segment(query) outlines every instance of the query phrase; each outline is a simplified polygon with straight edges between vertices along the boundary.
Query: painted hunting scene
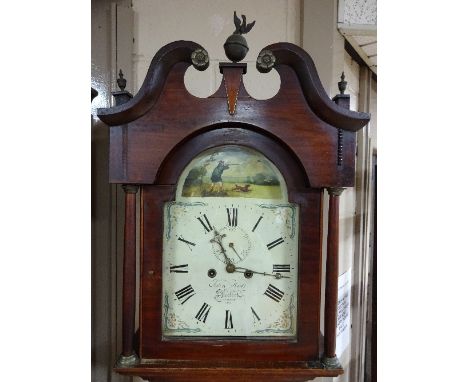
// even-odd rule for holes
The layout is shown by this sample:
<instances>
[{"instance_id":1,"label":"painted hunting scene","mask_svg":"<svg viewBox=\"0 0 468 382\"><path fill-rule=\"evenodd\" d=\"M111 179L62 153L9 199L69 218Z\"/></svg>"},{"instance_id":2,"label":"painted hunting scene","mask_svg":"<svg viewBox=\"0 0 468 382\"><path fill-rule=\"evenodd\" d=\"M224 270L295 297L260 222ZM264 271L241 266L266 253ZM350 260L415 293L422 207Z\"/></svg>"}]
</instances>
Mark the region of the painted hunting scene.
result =
<instances>
[{"instance_id":1,"label":"painted hunting scene","mask_svg":"<svg viewBox=\"0 0 468 382\"><path fill-rule=\"evenodd\" d=\"M253 150L237 146L225 146L206 151L193 160L185 172L186 176L183 184L182 197L234 197L278 199L283 199L282 183L284 183L281 175L274 165L262 155Z\"/></svg>"}]
</instances>

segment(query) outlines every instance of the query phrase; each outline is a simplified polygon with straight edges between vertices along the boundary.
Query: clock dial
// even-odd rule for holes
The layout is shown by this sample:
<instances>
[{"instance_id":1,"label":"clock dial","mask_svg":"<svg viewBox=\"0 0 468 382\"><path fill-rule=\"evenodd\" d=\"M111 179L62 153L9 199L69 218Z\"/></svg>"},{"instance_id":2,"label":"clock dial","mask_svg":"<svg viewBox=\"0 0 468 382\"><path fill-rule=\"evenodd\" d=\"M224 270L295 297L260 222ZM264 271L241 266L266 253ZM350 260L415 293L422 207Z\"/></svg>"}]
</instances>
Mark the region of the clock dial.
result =
<instances>
[{"instance_id":1,"label":"clock dial","mask_svg":"<svg viewBox=\"0 0 468 382\"><path fill-rule=\"evenodd\" d=\"M297 237L291 235L291 226L297 226L297 206L290 204L258 204L254 201L237 202L238 216L242 218L234 228L226 222L226 203L235 202L229 199L223 199L201 204L171 202L166 205L166 230L163 261L163 285L165 304L164 332L166 336L178 335L219 336L295 336L297 285ZM197 219L193 219L194 214L210 216L211 230L206 230ZM192 233L194 245L187 246L179 237L184 235L182 231ZM260 213L266 225L252 232L248 230L258 219Z\"/></svg>"},{"instance_id":2,"label":"clock dial","mask_svg":"<svg viewBox=\"0 0 468 382\"><path fill-rule=\"evenodd\" d=\"M179 336L212 337L279 337L292 338L296 337L298 266L298 206L287 202L286 186L281 175L271 162L253 150L226 145L221 151L210 150L194 160L182 174L176 200L165 204L164 223L163 266L163 333L166 337ZM228 183L228 171L235 163L241 166ZM255 178L260 180L252 184L244 181ZM216 160L210 160L216 154Z\"/></svg>"}]
</instances>

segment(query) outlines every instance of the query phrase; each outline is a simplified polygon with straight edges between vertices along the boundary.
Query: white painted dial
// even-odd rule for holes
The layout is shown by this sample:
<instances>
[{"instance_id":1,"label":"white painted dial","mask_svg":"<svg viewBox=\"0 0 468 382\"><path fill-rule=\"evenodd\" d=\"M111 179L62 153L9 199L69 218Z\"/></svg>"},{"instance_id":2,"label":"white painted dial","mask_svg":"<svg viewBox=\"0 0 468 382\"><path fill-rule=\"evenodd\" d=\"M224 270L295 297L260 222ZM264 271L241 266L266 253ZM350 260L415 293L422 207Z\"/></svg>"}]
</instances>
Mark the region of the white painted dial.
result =
<instances>
[{"instance_id":1,"label":"white painted dial","mask_svg":"<svg viewBox=\"0 0 468 382\"><path fill-rule=\"evenodd\" d=\"M284 202L277 203L273 200L265 200L229 197L216 198L206 197L166 203L165 208L163 259L163 334L168 337L174 336L259 337L296 337L298 267L298 206Z\"/></svg>"}]
</instances>

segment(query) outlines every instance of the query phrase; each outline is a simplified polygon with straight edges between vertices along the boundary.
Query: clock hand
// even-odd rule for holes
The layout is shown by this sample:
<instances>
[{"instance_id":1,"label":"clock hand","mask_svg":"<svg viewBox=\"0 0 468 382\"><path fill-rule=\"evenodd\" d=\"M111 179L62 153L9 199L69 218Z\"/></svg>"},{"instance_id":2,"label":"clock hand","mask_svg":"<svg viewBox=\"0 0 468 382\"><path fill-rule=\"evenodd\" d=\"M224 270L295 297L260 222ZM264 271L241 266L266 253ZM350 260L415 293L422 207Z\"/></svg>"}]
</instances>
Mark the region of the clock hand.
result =
<instances>
[{"instance_id":1,"label":"clock hand","mask_svg":"<svg viewBox=\"0 0 468 382\"><path fill-rule=\"evenodd\" d=\"M235 271L235 267L227 255L223 245L222 244L222 238L226 236L225 234L221 235L215 229L214 232L214 238L209 241L217 243L220 247L221 251L222 252L226 262L226 270L228 273L232 273Z\"/></svg>"},{"instance_id":2,"label":"clock hand","mask_svg":"<svg viewBox=\"0 0 468 382\"><path fill-rule=\"evenodd\" d=\"M229 246L235 253L239 258L241 260L242 260L241 256L240 256L234 247L234 243L230 242L232 243L229 243Z\"/></svg>"},{"instance_id":3,"label":"clock hand","mask_svg":"<svg viewBox=\"0 0 468 382\"><path fill-rule=\"evenodd\" d=\"M218 233L218 232L215 228L214 231L214 239L213 239L209 241L217 243L220 247L221 251L222 252L225 259L228 264L231 263L231 262L227 255L224 247L222 243L222 238L226 236L225 234L222 235Z\"/></svg>"},{"instance_id":4,"label":"clock hand","mask_svg":"<svg viewBox=\"0 0 468 382\"><path fill-rule=\"evenodd\" d=\"M225 250L222 244L221 240L219 240L215 238L215 239L210 240L210 242L213 242L218 244L227 264L230 264L231 262L227 255Z\"/></svg>"},{"instance_id":5,"label":"clock hand","mask_svg":"<svg viewBox=\"0 0 468 382\"><path fill-rule=\"evenodd\" d=\"M279 273L274 274L272 273L260 272L254 271L250 269L241 267L235 267L235 271L237 272L246 273L244 272L249 272L262 275L265 276L271 276L277 278L275 279L287 278L291 278L288 276L284 276Z\"/></svg>"}]
</instances>

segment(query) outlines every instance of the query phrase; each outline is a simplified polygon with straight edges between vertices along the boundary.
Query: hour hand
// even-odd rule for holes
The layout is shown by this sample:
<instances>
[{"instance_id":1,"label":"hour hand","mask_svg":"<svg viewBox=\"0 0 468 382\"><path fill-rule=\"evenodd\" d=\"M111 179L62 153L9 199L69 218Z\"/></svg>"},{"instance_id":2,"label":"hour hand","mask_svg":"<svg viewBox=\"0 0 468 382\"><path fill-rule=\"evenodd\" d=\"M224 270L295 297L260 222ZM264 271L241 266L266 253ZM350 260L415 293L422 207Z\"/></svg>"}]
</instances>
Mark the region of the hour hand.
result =
<instances>
[{"instance_id":1,"label":"hour hand","mask_svg":"<svg viewBox=\"0 0 468 382\"><path fill-rule=\"evenodd\" d=\"M228 273L232 273L235 271L235 267L227 255L223 245L222 242L222 238L226 236L225 234L221 235L215 230L214 231L214 238L209 241L216 243L220 246L220 249L225 259L226 265L226 270Z\"/></svg>"},{"instance_id":2,"label":"hour hand","mask_svg":"<svg viewBox=\"0 0 468 382\"><path fill-rule=\"evenodd\" d=\"M214 230L214 235L213 239L210 240L211 243L217 243L220 247L222 253L226 256L224 247L222 243L222 239L226 236L225 234L221 235L215 228Z\"/></svg>"},{"instance_id":3,"label":"hour hand","mask_svg":"<svg viewBox=\"0 0 468 382\"><path fill-rule=\"evenodd\" d=\"M225 259L228 264L231 262L227 255L223 245L222 242L222 236L220 235L216 235L216 230L215 232L215 236L214 238L210 240L210 242L218 244L220 247L220 249Z\"/></svg>"},{"instance_id":4,"label":"hour hand","mask_svg":"<svg viewBox=\"0 0 468 382\"><path fill-rule=\"evenodd\" d=\"M219 242L217 243L221 245L219 246L222 246L222 239L227 235L225 234L220 234L215 228L214 230L214 239L211 240L211 242Z\"/></svg>"}]
</instances>

